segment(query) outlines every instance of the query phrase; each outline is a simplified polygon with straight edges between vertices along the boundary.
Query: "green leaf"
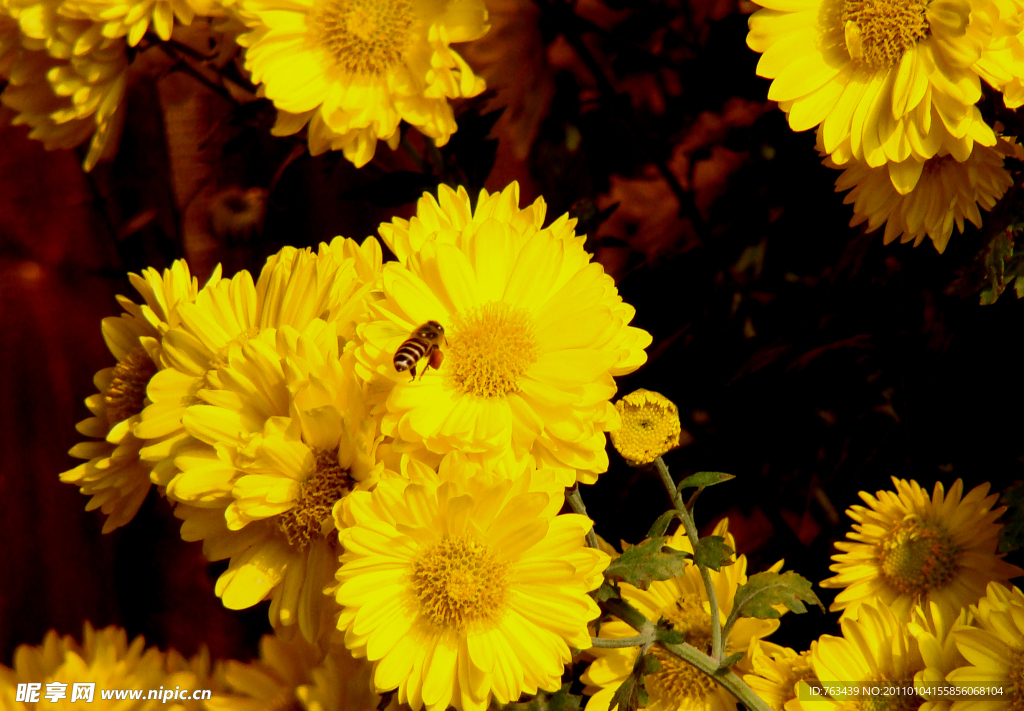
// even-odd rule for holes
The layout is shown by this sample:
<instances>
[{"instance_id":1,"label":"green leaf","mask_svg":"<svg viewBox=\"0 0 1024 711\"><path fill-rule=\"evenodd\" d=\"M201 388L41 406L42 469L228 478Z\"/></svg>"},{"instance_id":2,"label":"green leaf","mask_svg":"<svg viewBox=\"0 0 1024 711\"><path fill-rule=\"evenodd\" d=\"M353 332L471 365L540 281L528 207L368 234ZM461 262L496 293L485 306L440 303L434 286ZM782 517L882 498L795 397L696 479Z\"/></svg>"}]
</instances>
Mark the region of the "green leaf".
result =
<instances>
[{"instance_id":1,"label":"green leaf","mask_svg":"<svg viewBox=\"0 0 1024 711\"><path fill-rule=\"evenodd\" d=\"M617 709L617 711L635 711L639 707L646 707L648 703L648 697L644 684L644 676L660 670L661 664L652 654L645 654L638 657L630 674L618 687L609 704L609 709Z\"/></svg>"},{"instance_id":2,"label":"green leaf","mask_svg":"<svg viewBox=\"0 0 1024 711\"><path fill-rule=\"evenodd\" d=\"M689 553L665 547L668 537L660 536L647 539L640 543L625 550L622 555L612 561L604 573L606 577L613 580L626 582L645 591L653 581L666 580L681 576L688 564Z\"/></svg>"},{"instance_id":3,"label":"green leaf","mask_svg":"<svg viewBox=\"0 0 1024 711\"><path fill-rule=\"evenodd\" d=\"M708 536L698 540L693 559L694 563L700 566L719 571L721 567L733 564L732 556L734 552L726 543L724 538L720 536Z\"/></svg>"},{"instance_id":4,"label":"green leaf","mask_svg":"<svg viewBox=\"0 0 1024 711\"><path fill-rule=\"evenodd\" d=\"M582 700L581 696L569 693L570 683L566 682L557 692L541 691L533 698L528 701L508 704L503 707L506 711L579 711Z\"/></svg>"},{"instance_id":5,"label":"green leaf","mask_svg":"<svg viewBox=\"0 0 1024 711\"><path fill-rule=\"evenodd\" d=\"M1007 508L1001 519L1003 526L1000 532L1000 537L998 549L999 553L1009 553L1024 548L1024 482L1018 481L1004 492L999 503Z\"/></svg>"},{"instance_id":6,"label":"green leaf","mask_svg":"<svg viewBox=\"0 0 1024 711\"><path fill-rule=\"evenodd\" d=\"M685 488L701 488L725 482L735 478L735 476L730 474L719 472L698 472L683 479L679 484L677 488L681 490Z\"/></svg>"},{"instance_id":7,"label":"green leaf","mask_svg":"<svg viewBox=\"0 0 1024 711\"><path fill-rule=\"evenodd\" d=\"M739 662L745 656L745 652L736 652L736 653L729 655L722 660L719 669L725 669Z\"/></svg>"},{"instance_id":8,"label":"green leaf","mask_svg":"<svg viewBox=\"0 0 1024 711\"><path fill-rule=\"evenodd\" d=\"M654 523L649 530L647 534L647 538L653 538L663 536L666 532L670 522L680 514L674 509L662 513Z\"/></svg>"},{"instance_id":9,"label":"green leaf","mask_svg":"<svg viewBox=\"0 0 1024 711\"><path fill-rule=\"evenodd\" d=\"M620 590L606 579L598 589L592 593L593 599L598 603L614 599L621 599Z\"/></svg>"},{"instance_id":10,"label":"green leaf","mask_svg":"<svg viewBox=\"0 0 1024 711\"><path fill-rule=\"evenodd\" d=\"M666 619L662 618L658 623L655 629L656 639L665 644L680 644L685 643L686 639L684 634L672 628Z\"/></svg>"},{"instance_id":11,"label":"green leaf","mask_svg":"<svg viewBox=\"0 0 1024 711\"><path fill-rule=\"evenodd\" d=\"M733 609L730 620L740 616L762 619L778 619L782 613L775 607L781 605L795 613L806 613L805 602L816 604L824 611L824 607L811 588L811 582L791 570L783 573L769 572L761 572L749 577L747 583L738 588L734 598Z\"/></svg>"}]
</instances>

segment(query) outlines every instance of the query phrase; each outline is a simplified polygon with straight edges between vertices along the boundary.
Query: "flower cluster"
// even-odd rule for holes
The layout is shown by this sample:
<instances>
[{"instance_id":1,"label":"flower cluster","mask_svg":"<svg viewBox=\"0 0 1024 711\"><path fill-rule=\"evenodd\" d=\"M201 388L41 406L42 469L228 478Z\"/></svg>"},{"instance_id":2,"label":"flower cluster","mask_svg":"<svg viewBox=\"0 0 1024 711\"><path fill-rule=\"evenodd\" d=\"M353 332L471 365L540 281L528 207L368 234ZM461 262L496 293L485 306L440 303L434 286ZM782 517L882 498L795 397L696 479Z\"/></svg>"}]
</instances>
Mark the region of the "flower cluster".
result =
<instances>
[{"instance_id":1,"label":"flower cluster","mask_svg":"<svg viewBox=\"0 0 1024 711\"><path fill-rule=\"evenodd\" d=\"M838 543L833 576L820 585L841 589L830 609L841 612L842 637L823 635L803 653L762 641L754 655L754 671L745 678L774 711L833 711L862 708L873 700L902 708L922 708L928 711L962 711L969 708L1012 709L1023 703L1021 676L1024 666L1024 595L1008 581L1024 571L1003 561L996 551L1000 526L996 522L1005 509L995 506L997 495L988 496L989 484L979 485L964 495L960 479L948 491L938 482L930 496L917 482L893 479L896 491L860 492L866 506L852 506L848 513L855 523L847 541ZM1003 690L984 699L968 693L980 687ZM862 688L882 690L864 699Z\"/></svg>"},{"instance_id":2,"label":"flower cluster","mask_svg":"<svg viewBox=\"0 0 1024 711\"><path fill-rule=\"evenodd\" d=\"M613 377L641 366L651 336L629 324L635 314L588 252L567 215L546 226L544 201L520 209L516 184L497 194L481 193L473 209L463 189L422 198L416 217L381 225L380 235L398 259L384 264L380 242L371 237L360 243L340 237L314 251L286 248L270 258L256 280L245 270L227 279L217 271L201 287L184 263L131 278L144 303L119 298L125 314L104 320L103 333L118 364L96 375L97 394L86 401L94 415L78 427L90 439L71 450L87 462L62 475L107 514L106 531L128 523L154 483L174 505L184 540L201 541L208 560L229 560L214 589L227 608L243 609L269 599L271 624L296 643L361 659L375 694L397 689L397 699L415 708L477 710L558 686L571 648L586 649L599 608L587 593L599 586L610 556L584 544L593 522L579 513L561 514L567 485L592 481L607 468L606 432L619 426ZM308 698L333 694L330 677L344 661L335 655L332 667L303 680ZM244 696L245 674L228 683Z\"/></svg>"},{"instance_id":3,"label":"flower cluster","mask_svg":"<svg viewBox=\"0 0 1024 711\"><path fill-rule=\"evenodd\" d=\"M901 3L887 0L757 0L763 8L750 17L747 44L762 55L756 69L759 75L773 80L768 95L786 113L792 130L817 129L818 147L828 166L845 170L837 181L837 190L853 189L845 201L854 205L853 225L867 221L872 230L886 223L885 243L898 238L918 244L927 236L942 253L955 224L962 232L965 218L980 227L979 207L989 210L1011 184L1003 158L1020 156L1013 141L998 137L999 126L988 126L978 109L983 81L1002 94L1006 108L1016 108L1023 102L1024 48L1018 35L1024 27L1024 3L986 0L915 0Z\"/></svg>"}]
</instances>

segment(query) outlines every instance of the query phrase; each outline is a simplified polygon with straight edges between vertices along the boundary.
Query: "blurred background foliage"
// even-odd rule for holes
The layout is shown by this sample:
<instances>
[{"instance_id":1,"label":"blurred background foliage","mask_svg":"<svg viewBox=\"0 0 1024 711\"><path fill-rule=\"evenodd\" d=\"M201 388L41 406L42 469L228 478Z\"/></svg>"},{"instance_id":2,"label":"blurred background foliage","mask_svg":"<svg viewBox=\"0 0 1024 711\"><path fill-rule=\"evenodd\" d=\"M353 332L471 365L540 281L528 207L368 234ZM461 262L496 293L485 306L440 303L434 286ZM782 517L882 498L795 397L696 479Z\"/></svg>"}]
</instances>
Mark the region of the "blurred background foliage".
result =
<instances>
[{"instance_id":1,"label":"blurred background foliage","mask_svg":"<svg viewBox=\"0 0 1024 711\"><path fill-rule=\"evenodd\" d=\"M409 130L394 153L382 146L371 164L359 171L335 152L310 158L302 139L270 137L274 109L264 100L242 102L231 89L246 82L217 36L201 21L177 30L169 49L133 66L126 125L117 157L85 175L74 152L45 152L19 128L0 129L0 372L4 381L0 415L0 663L9 664L16 643L39 641L48 627L76 634L86 618L98 626L114 623L189 655L205 642L216 656L251 657L267 619L262 607L241 614L223 610L211 587L221 566L206 564L197 545L179 541L176 521L154 492L135 521L106 537L74 488L59 483L95 371L111 363L99 331L100 318L117 313L114 293L131 293L125 274L185 256L201 279L220 261L228 274L259 265L282 245L311 246L339 234L361 239L393 216L411 216L417 197L441 183L496 190L519 179L523 204L544 196L550 219L569 211L637 314L635 323L655 335L647 366L620 381L620 394L642 387L662 392L681 407L684 446L666 458L676 476L707 469L735 473L737 481L703 493L696 514L704 532L725 514L753 572L779 559L814 582L826 578L833 543L849 529L844 511L862 490L890 488L889 477L914 478L927 488L962 477L968 487L987 481L1000 491L1024 476L1024 389L1017 375L1024 307L1014 296L1024 259L1015 249L1023 200L1016 185L979 230L954 236L944 256L927 246L883 245L881 236L846 227L851 211L832 190L837 173L820 165L812 133L792 133L753 71L758 58L743 43L751 4L745 0L487 0L493 29L482 41L458 48L491 87L483 96L456 105L459 132L441 149ZM613 452L611 469L582 493L602 537L637 542L667 503L655 475L629 467ZM836 625L814 613L789 618L773 640L799 648ZM1013 135L1023 129L1017 116L988 101L983 110Z\"/></svg>"}]
</instances>

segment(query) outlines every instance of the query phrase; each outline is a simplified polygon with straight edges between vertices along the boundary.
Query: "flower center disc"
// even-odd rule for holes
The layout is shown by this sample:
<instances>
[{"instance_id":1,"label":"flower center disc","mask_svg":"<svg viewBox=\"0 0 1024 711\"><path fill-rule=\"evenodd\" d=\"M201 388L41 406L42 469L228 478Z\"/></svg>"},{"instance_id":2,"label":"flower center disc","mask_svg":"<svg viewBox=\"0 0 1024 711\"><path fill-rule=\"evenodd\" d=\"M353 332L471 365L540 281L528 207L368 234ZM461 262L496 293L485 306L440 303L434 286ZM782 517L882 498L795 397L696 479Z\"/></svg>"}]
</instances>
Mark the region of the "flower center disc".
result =
<instances>
[{"instance_id":1,"label":"flower center disc","mask_svg":"<svg viewBox=\"0 0 1024 711\"><path fill-rule=\"evenodd\" d=\"M313 449L315 463L314 474L301 485L299 495L294 506L276 517L276 524L292 546L303 551L314 539L323 538L322 530L323 523L331 518L334 504L352 490L352 481L347 471L338 464L337 450L323 450Z\"/></svg>"},{"instance_id":2,"label":"flower center disc","mask_svg":"<svg viewBox=\"0 0 1024 711\"><path fill-rule=\"evenodd\" d=\"M678 446L681 433L681 426L676 405L660 394L647 391L637 391L626 396L617 404L622 420L621 427L611 433L613 443L616 449L628 460L639 463L648 463Z\"/></svg>"},{"instance_id":3,"label":"flower center disc","mask_svg":"<svg viewBox=\"0 0 1024 711\"><path fill-rule=\"evenodd\" d=\"M845 0L842 17L847 48L852 59L862 62L875 70L895 66L906 51L928 37L927 0Z\"/></svg>"},{"instance_id":4,"label":"flower center disc","mask_svg":"<svg viewBox=\"0 0 1024 711\"><path fill-rule=\"evenodd\" d=\"M1010 660L1009 666L1008 677L1010 682L1009 695L1009 704L1007 708L1011 711L1024 711L1024 648L1011 648L1009 656Z\"/></svg>"},{"instance_id":5,"label":"flower center disc","mask_svg":"<svg viewBox=\"0 0 1024 711\"><path fill-rule=\"evenodd\" d=\"M661 664L660 670L645 677L645 684L651 697L650 705L668 709L701 707L706 696L715 690L717 684L711 678L693 666L655 644L650 650ZM661 610L661 615L670 623L673 630L682 634L686 642L706 653L711 653L711 640L710 617L696 598L679 600Z\"/></svg>"},{"instance_id":6,"label":"flower center disc","mask_svg":"<svg viewBox=\"0 0 1024 711\"><path fill-rule=\"evenodd\" d=\"M357 75L380 77L399 64L409 41L410 31L415 19L412 3L408 0L320 0L311 14L311 26L316 44L325 48L341 69Z\"/></svg>"},{"instance_id":7,"label":"flower center disc","mask_svg":"<svg viewBox=\"0 0 1024 711\"><path fill-rule=\"evenodd\" d=\"M500 397L519 390L518 380L537 360L539 350L532 317L525 309L502 302L490 302L455 316L448 337L448 346L445 352L445 370L459 391L485 397Z\"/></svg>"},{"instance_id":8,"label":"flower center disc","mask_svg":"<svg viewBox=\"0 0 1024 711\"><path fill-rule=\"evenodd\" d=\"M959 550L946 533L938 527L925 523L914 517L908 517L893 528L878 544L878 557L881 564L881 574L887 584L906 595L918 596L945 585L956 575L959 569L958 558Z\"/></svg>"},{"instance_id":9,"label":"flower center disc","mask_svg":"<svg viewBox=\"0 0 1024 711\"><path fill-rule=\"evenodd\" d=\"M859 711L915 711L924 703L924 699L916 694L902 694L897 691L888 693L884 692L877 694L870 694L859 697ZM897 685L893 684L893 680L884 674L873 682L882 689L894 689Z\"/></svg>"},{"instance_id":10,"label":"flower center disc","mask_svg":"<svg viewBox=\"0 0 1024 711\"><path fill-rule=\"evenodd\" d=\"M440 627L462 631L471 625L496 623L505 606L508 589L508 565L499 561L489 547L467 536L444 538L423 552L412 565L412 584L422 612L431 622Z\"/></svg>"},{"instance_id":11,"label":"flower center disc","mask_svg":"<svg viewBox=\"0 0 1024 711\"><path fill-rule=\"evenodd\" d=\"M104 396L107 417L110 427L141 412L144 407L148 383L157 370L148 353L140 346L114 367L114 377Z\"/></svg>"}]
</instances>

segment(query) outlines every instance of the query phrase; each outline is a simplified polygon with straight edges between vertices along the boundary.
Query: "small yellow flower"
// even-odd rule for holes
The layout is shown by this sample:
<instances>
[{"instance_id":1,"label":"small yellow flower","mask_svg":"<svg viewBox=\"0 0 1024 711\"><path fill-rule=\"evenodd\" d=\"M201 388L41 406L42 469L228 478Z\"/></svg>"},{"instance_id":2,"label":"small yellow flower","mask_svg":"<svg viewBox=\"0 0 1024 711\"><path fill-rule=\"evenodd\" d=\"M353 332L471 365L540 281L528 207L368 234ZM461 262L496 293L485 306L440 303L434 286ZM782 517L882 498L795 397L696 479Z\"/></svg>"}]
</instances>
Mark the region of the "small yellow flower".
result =
<instances>
[{"instance_id":1,"label":"small yellow flower","mask_svg":"<svg viewBox=\"0 0 1024 711\"><path fill-rule=\"evenodd\" d=\"M135 515L150 489L153 464L140 458L140 451L147 444L134 433L142 411L148 403L147 388L161 365L160 336L178 322L178 306L194 300L199 292L198 283L182 259L161 274L154 269L146 269L141 276L130 274L131 282L144 298L144 303L139 305L124 297L117 297L125 312L121 316L105 318L102 323L103 336L117 363L96 373L94 382L99 392L85 400L93 416L78 423L77 428L80 433L94 439L77 444L70 451L71 456L88 461L60 475L61 481L79 486L81 493L92 497L86 510L101 509L107 516L103 529L105 533L128 523ZM215 284L219 279L219 270L207 284Z\"/></svg>"},{"instance_id":2,"label":"small yellow flower","mask_svg":"<svg viewBox=\"0 0 1024 711\"><path fill-rule=\"evenodd\" d=\"M952 631L966 624L970 617L970 610L962 609L957 616L944 611L934 601L926 608L922 606L915 608L908 629L916 639L925 667L914 676L915 685L924 702L917 711L948 711L952 700L948 695L933 693L938 687L947 685L946 678L950 672L966 663L959 651Z\"/></svg>"},{"instance_id":3,"label":"small yellow flower","mask_svg":"<svg viewBox=\"0 0 1024 711\"><path fill-rule=\"evenodd\" d=\"M978 698L960 697L953 702L951 711L1017 711L1024 707L1024 593L1017 587L1009 587L993 582L987 587L987 595L971 608L974 623L956 628L953 633L957 648L967 661L965 665L950 672L946 680L959 687L1001 686L1004 694Z\"/></svg>"},{"instance_id":4,"label":"small yellow flower","mask_svg":"<svg viewBox=\"0 0 1024 711\"><path fill-rule=\"evenodd\" d=\"M963 481L958 478L947 494L941 483L937 483L931 498L917 482L892 478L896 491L878 491L875 496L859 492L868 507L854 506L846 511L855 522L847 540L835 544L840 553L832 557L835 562L830 569L838 574L821 583L822 587L845 588L837 596L830 609L834 611L844 610L844 616L855 615L858 604L873 600L891 610L901 621L908 622L913 607L934 601L942 607L944 614L956 616L960 609L976 602L984 593L986 585L993 580L1003 583L1023 573L1021 569L1005 562L996 551L1001 526L995 522L1006 508L995 506L999 495L987 496L990 486L987 482L976 487L963 496Z\"/></svg>"},{"instance_id":5,"label":"small yellow flower","mask_svg":"<svg viewBox=\"0 0 1024 711\"><path fill-rule=\"evenodd\" d=\"M211 699L205 702L207 711L265 711L269 709L301 709L297 693L299 686L312 682L314 670L321 664L325 656L322 648L308 642L298 635L289 641L273 635L265 635L260 642L260 659L247 663L229 660L223 673L226 690L216 691Z\"/></svg>"},{"instance_id":6,"label":"small yellow flower","mask_svg":"<svg viewBox=\"0 0 1024 711\"><path fill-rule=\"evenodd\" d=\"M659 457L679 446L681 431L679 413L676 405L660 393L639 389L621 398L615 405L621 417L622 426L610 433L613 446L628 461L634 465L649 464Z\"/></svg>"}]
</instances>

